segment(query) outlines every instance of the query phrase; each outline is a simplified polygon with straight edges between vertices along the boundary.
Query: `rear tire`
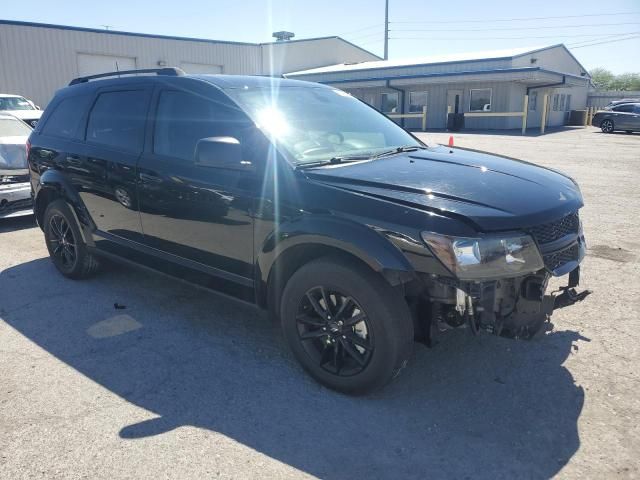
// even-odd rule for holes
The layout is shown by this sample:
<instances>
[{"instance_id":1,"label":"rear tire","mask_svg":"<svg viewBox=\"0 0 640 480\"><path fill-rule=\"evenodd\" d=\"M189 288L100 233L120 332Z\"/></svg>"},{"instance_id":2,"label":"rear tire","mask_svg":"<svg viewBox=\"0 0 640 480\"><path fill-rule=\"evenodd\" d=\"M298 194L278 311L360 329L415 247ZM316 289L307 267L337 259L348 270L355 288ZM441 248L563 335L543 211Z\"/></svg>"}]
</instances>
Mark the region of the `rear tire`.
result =
<instances>
[{"instance_id":1,"label":"rear tire","mask_svg":"<svg viewBox=\"0 0 640 480\"><path fill-rule=\"evenodd\" d=\"M379 275L354 261L333 257L323 257L304 265L291 276L284 290L281 300L280 319L284 336L294 355L308 373L321 384L338 391L351 394L364 394L382 387L395 377L406 364L411 353L413 344L413 324L407 304L402 295L385 282Z\"/></svg>"},{"instance_id":2,"label":"rear tire","mask_svg":"<svg viewBox=\"0 0 640 480\"><path fill-rule=\"evenodd\" d=\"M68 278L75 279L82 279L94 274L98 267L98 261L87 249L74 216L68 204L63 199L54 201L47 206L44 216L43 227L46 244L51 258L58 271Z\"/></svg>"},{"instance_id":3,"label":"rear tire","mask_svg":"<svg viewBox=\"0 0 640 480\"><path fill-rule=\"evenodd\" d=\"M614 125L613 121L609 119L604 119L601 123L600 127L603 133L613 133L614 131Z\"/></svg>"}]
</instances>

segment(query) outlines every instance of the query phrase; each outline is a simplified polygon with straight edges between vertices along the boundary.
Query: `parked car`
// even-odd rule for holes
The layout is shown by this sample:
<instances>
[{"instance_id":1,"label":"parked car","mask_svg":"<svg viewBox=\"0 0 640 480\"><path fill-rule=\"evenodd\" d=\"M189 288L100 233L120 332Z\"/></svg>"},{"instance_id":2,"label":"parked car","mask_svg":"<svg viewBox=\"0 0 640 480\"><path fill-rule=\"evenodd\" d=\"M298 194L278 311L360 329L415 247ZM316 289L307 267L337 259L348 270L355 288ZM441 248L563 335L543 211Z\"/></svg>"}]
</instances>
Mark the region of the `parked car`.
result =
<instances>
[{"instance_id":1,"label":"parked car","mask_svg":"<svg viewBox=\"0 0 640 480\"><path fill-rule=\"evenodd\" d=\"M27 165L26 143L32 129L27 124L12 116L0 112L0 219L5 218L33 214L32 207L31 190Z\"/></svg>"},{"instance_id":2,"label":"parked car","mask_svg":"<svg viewBox=\"0 0 640 480\"><path fill-rule=\"evenodd\" d=\"M622 104L612 107L611 110L602 110L595 113L592 120L592 125L601 129L605 133L612 133L615 131L625 131L629 133L636 131L640 131L640 102L636 103L630 103Z\"/></svg>"},{"instance_id":3,"label":"parked car","mask_svg":"<svg viewBox=\"0 0 640 480\"><path fill-rule=\"evenodd\" d=\"M40 107L36 105L31 101L19 95L3 94L0 93L0 112L10 114L22 120L32 127L35 127L42 114Z\"/></svg>"},{"instance_id":4,"label":"parked car","mask_svg":"<svg viewBox=\"0 0 640 480\"><path fill-rule=\"evenodd\" d=\"M627 98L623 99L612 101L606 106L604 108L605 110L609 110L615 106L627 103L640 103L640 99L638 98Z\"/></svg>"},{"instance_id":5,"label":"parked car","mask_svg":"<svg viewBox=\"0 0 640 480\"><path fill-rule=\"evenodd\" d=\"M425 144L369 106L336 88L300 81L248 76L186 75L177 69L144 70L158 75L128 76L121 72L77 79L56 94L30 138L29 162L35 203L34 210L53 263L62 274L75 280L95 273L101 257L124 259L210 287L266 308L279 323L288 344L304 368L320 383L344 393L365 393L388 383L407 363L415 340L431 342L442 329L467 325L472 332L486 331L510 337L527 338L539 330L554 309L554 298L544 293L551 277L569 274L567 289L577 285L585 246L579 211L584 203L577 183L561 173L521 161L472 150ZM125 202L117 195L118 188L129 193Z\"/></svg>"}]
</instances>

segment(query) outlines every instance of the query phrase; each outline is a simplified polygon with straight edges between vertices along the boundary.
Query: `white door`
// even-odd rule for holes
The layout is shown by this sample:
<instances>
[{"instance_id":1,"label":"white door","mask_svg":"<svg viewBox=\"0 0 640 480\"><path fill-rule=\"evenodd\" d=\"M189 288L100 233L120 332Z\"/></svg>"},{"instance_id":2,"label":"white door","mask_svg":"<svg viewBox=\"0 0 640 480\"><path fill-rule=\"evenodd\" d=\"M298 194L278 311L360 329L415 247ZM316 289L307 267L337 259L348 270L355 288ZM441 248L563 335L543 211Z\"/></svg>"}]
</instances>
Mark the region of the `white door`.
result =
<instances>
[{"instance_id":1,"label":"white door","mask_svg":"<svg viewBox=\"0 0 640 480\"><path fill-rule=\"evenodd\" d=\"M222 66L220 65L207 64L186 62L181 62L180 68L187 73L192 74L222 74Z\"/></svg>"},{"instance_id":2,"label":"white door","mask_svg":"<svg viewBox=\"0 0 640 480\"><path fill-rule=\"evenodd\" d=\"M132 57L117 56L97 54L77 53L78 73L79 76L87 76L101 73L131 70L136 69L136 59Z\"/></svg>"}]
</instances>

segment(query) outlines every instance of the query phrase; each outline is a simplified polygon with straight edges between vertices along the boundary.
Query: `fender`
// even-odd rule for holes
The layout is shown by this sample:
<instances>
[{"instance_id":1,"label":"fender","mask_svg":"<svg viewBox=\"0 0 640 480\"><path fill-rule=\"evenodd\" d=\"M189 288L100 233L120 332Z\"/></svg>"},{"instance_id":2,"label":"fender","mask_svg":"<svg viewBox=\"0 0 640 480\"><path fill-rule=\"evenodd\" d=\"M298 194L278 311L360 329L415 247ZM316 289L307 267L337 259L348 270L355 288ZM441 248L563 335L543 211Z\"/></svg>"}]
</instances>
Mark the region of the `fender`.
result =
<instances>
[{"instance_id":1,"label":"fender","mask_svg":"<svg viewBox=\"0 0 640 480\"><path fill-rule=\"evenodd\" d=\"M292 248L301 245L316 245L336 248L352 255L364 262L375 271L381 273L392 286L407 282L415 277L414 269L400 250L381 234L365 225L342 218L329 215L319 215L307 214L281 225L266 238L258 254L257 261L259 279L262 286L266 286L273 267L281 256Z\"/></svg>"},{"instance_id":2,"label":"fender","mask_svg":"<svg viewBox=\"0 0 640 480\"><path fill-rule=\"evenodd\" d=\"M62 198L71 206L71 210L77 222L84 241L89 245L93 245L91 231L96 229L88 214L80 197L68 178L56 169L48 169L39 176L37 187L34 194L34 209L40 227L43 228L41 224L41 216L47 206L42 203L47 201L51 194L56 198Z\"/></svg>"}]
</instances>

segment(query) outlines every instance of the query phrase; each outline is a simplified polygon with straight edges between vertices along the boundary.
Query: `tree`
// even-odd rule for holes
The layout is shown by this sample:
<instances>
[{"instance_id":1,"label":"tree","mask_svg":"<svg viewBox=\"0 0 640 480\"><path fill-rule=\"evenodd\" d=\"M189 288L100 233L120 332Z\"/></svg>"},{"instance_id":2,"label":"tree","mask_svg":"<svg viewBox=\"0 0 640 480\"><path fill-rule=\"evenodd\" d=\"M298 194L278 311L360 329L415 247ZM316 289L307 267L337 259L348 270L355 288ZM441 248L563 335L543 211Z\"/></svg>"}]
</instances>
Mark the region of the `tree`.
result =
<instances>
[{"instance_id":1,"label":"tree","mask_svg":"<svg viewBox=\"0 0 640 480\"><path fill-rule=\"evenodd\" d=\"M592 81L598 90L618 90L623 91L636 90L640 90L640 73L626 73L615 75L610 71L604 68L599 67L591 70L590 73Z\"/></svg>"}]
</instances>

